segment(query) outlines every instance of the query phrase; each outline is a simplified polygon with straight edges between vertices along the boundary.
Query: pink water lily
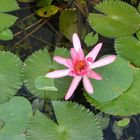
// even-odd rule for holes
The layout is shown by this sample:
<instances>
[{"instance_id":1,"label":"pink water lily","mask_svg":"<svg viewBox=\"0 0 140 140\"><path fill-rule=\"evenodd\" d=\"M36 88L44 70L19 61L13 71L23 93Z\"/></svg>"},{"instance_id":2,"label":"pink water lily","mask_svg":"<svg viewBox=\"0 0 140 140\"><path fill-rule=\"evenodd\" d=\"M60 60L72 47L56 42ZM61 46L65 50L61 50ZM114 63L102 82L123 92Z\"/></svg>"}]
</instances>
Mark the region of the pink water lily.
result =
<instances>
[{"instance_id":1,"label":"pink water lily","mask_svg":"<svg viewBox=\"0 0 140 140\"><path fill-rule=\"evenodd\" d=\"M65 96L65 100L69 99L73 94L74 92L81 80L83 80L83 84L85 89L87 92L87 93L92 94L94 91L91 83L89 79L90 78L92 78L98 80L102 80L102 79L101 75L100 75L93 70L91 69L93 69L107 65L113 62L116 58L116 56L114 55L110 55L106 57L100 59L96 61L95 60L102 46L102 43L97 44L89 53L87 56L84 56L84 52L83 52L79 38L77 34L75 33L74 32L72 39L74 48L71 48L70 52L71 54L71 58L64 58L60 56L55 56L53 59L60 64L61 64L67 67L67 68L62 70L58 70L51 72L48 73L44 76L51 78L60 78L69 75L69 76L73 76L73 79L68 91Z\"/></svg>"}]
</instances>

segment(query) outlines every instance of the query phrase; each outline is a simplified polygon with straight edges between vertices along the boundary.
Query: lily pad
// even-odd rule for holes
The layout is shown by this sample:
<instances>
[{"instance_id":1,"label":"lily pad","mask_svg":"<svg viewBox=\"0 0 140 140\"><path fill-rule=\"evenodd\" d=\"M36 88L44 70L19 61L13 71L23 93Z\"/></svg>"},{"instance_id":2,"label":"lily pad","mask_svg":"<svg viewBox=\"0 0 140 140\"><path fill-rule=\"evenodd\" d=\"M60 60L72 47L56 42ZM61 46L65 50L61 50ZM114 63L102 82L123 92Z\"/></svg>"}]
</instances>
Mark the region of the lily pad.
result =
<instances>
[{"instance_id":1,"label":"lily pad","mask_svg":"<svg viewBox=\"0 0 140 140\"><path fill-rule=\"evenodd\" d=\"M55 79L54 82L55 88L59 90L58 91L54 91L46 90L39 89L37 88L35 83L36 79L37 78L41 76L45 76L51 69L52 72L52 69L55 70L57 65L57 69L61 69L61 65L60 64L56 64L56 66L53 66L50 56L48 53L47 49L45 49L36 52L28 58L25 62L24 69L23 68L24 74L24 82L29 91L36 96L40 97L41 98L45 98L54 99L63 98L66 93L67 90L70 84L70 78L66 77L58 79ZM68 50L61 48L62 49L56 49L55 54L53 55L57 55L57 51L58 50L62 51L58 55L64 56L69 54Z\"/></svg>"},{"instance_id":2,"label":"lily pad","mask_svg":"<svg viewBox=\"0 0 140 140\"><path fill-rule=\"evenodd\" d=\"M138 114L140 113L140 97L139 99L140 95L140 85L139 87L140 79L140 69L132 67L134 78L133 82L131 86L128 90L123 93L125 94L123 94L117 98L109 102L103 102L105 103L99 102L91 98L85 94L87 98L87 99L91 104L95 106L100 110L103 112L114 115L121 116L129 116L133 115Z\"/></svg>"},{"instance_id":3,"label":"lily pad","mask_svg":"<svg viewBox=\"0 0 140 140\"><path fill-rule=\"evenodd\" d=\"M4 41L13 39L13 34L11 30L7 29L6 29L2 31L0 31L0 40L4 40Z\"/></svg>"},{"instance_id":4,"label":"lily pad","mask_svg":"<svg viewBox=\"0 0 140 140\"><path fill-rule=\"evenodd\" d=\"M95 45L98 41L99 37L97 33L95 34L92 33L94 32L91 32L89 33L85 36L84 41L88 47Z\"/></svg>"},{"instance_id":5,"label":"lily pad","mask_svg":"<svg viewBox=\"0 0 140 140\"><path fill-rule=\"evenodd\" d=\"M3 13L0 13L0 20L1 18L0 25L0 31L4 30L4 29L8 28L12 25L14 24L17 19L17 17L15 17L15 16Z\"/></svg>"},{"instance_id":6,"label":"lily pad","mask_svg":"<svg viewBox=\"0 0 140 140\"><path fill-rule=\"evenodd\" d=\"M53 101L53 105L55 114L56 115L57 123L54 122L47 117L42 114L43 113L37 112L36 113L30 121L29 127L27 131L27 140L57 140L94 140L92 139L98 140L102 140L102 134L101 130L99 126L99 123L93 114L86 110L85 108L74 103L69 102L65 102Z\"/></svg>"},{"instance_id":7,"label":"lily pad","mask_svg":"<svg viewBox=\"0 0 140 140\"><path fill-rule=\"evenodd\" d=\"M100 13L90 13L88 19L89 22L92 28L97 32L104 36L112 38L124 37L132 34L136 32L140 27L140 16L136 9L130 5L124 2L112 0L107 0L99 4L95 7Z\"/></svg>"},{"instance_id":8,"label":"lily pad","mask_svg":"<svg viewBox=\"0 0 140 140\"><path fill-rule=\"evenodd\" d=\"M117 98L127 90L131 85L133 81L133 75L132 71L128 62L123 59L119 57L111 64L94 70L98 73L103 77L103 80L96 81L98 80L91 79L92 84L94 88L94 93L90 97L100 102L104 102L113 100L113 99Z\"/></svg>"},{"instance_id":9,"label":"lily pad","mask_svg":"<svg viewBox=\"0 0 140 140\"><path fill-rule=\"evenodd\" d=\"M125 118L123 119L118 121L117 124L118 126L123 127L127 126L130 122L130 118Z\"/></svg>"},{"instance_id":10,"label":"lily pad","mask_svg":"<svg viewBox=\"0 0 140 140\"><path fill-rule=\"evenodd\" d=\"M140 41L135 38L136 37L130 36L129 37L121 38L116 39L115 42L115 48L117 52L118 55L125 59L129 61L138 67L140 67Z\"/></svg>"},{"instance_id":11,"label":"lily pad","mask_svg":"<svg viewBox=\"0 0 140 140\"><path fill-rule=\"evenodd\" d=\"M78 33L78 23L77 25L78 19L78 15L77 10L73 9L68 9L64 10L61 14L59 24L60 31L64 34L66 38L68 38L70 41L72 38L72 34L74 33ZM68 20L68 18L70 19L72 20Z\"/></svg>"},{"instance_id":12,"label":"lily pad","mask_svg":"<svg viewBox=\"0 0 140 140\"><path fill-rule=\"evenodd\" d=\"M22 85L21 76L21 62L19 58L13 54L9 52L0 52L0 103L4 102L8 100L14 96L17 92L21 86Z\"/></svg>"},{"instance_id":13,"label":"lily pad","mask_svg":"<svg viewBox=\"0 0 140 140\"><path fill-rule=\"evenodd\" d=\"M25 133L27 128L28 122L30 118L32 115L32 108L30 103L25 98L21 97L14 97L8 102L1 104L0 105L0 119L4 121L5 123L5 124L0 130L0 140L12 140L9 138L14 138L14 140L24 140L25 138Z\"/></svg>"}]
</instances>

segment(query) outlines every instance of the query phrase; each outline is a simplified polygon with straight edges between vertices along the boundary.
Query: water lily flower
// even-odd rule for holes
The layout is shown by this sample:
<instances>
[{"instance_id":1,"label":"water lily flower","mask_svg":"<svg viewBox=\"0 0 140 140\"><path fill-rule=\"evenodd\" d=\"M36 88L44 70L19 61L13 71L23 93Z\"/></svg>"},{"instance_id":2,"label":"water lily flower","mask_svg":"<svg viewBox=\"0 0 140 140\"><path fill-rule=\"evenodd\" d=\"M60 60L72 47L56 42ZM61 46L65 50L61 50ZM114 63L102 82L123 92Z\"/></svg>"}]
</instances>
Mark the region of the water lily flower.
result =
<instances>
[{"instance_id":1,"label":"water lily flower","mask_svg":"<svg viewBox=\"0 0 140 140\"><path fill-rule=\"evenodd\" d=\"M100 59L96 61L95 60L102 46L102 43L97 44L89 53L87 56L84 56L84 53L81 46L80 40L77 34L75 33L74 32L72 39L74 48L71 48L70 53L71 54L71 58L64 58L60 56L54 56L54 58L53 59L58 63L63 65L67 67L67 68L62 70L58 70L51 72L47 73L45 76L49 78L60 78L66 76L72 76L73 78L72 82L65 96L65 100L69 99L73 94L75 90L82 79L84 87L87 92L87 93L92 94L94 91L91 83L89 79L90 78L92 78L98 80L102 80L102 79L101 75L100 75L93 70L93 69L107 65L113 62L116 58L116 56L114 55L110 55Z\"/></svg>"}]
</instances>

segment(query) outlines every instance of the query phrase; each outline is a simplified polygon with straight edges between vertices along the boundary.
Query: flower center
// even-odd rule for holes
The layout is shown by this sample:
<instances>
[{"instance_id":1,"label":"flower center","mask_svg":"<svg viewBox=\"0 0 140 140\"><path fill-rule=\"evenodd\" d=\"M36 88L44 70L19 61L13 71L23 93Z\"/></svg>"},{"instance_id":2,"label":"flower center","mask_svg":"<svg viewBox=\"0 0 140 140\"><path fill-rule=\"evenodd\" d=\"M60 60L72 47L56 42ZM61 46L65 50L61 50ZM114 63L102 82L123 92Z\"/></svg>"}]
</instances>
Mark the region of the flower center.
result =
<instances>
[{"instance_id":1,"label":"flower center","mask_svg":"<svg viewBox=\"0 0 140 140\"><path fill-rule=\"evenodd\" d=\"M85 69L86 65L86 62L83 60L79 60L81 61L77 61L74 66L74 70L78 73Z\"/></svg>"}]
</instances>

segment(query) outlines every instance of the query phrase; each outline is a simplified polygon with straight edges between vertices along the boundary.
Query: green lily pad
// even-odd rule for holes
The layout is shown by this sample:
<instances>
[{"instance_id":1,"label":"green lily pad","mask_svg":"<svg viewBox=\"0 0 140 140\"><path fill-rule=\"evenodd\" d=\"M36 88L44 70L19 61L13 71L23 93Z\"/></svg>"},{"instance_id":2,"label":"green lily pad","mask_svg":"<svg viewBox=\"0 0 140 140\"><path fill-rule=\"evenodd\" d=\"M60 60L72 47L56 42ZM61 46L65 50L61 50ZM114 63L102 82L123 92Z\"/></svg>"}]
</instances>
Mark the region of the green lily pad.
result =
<instances>
[{"instance_id":1,"label":"green lily pad","mask_svg":"<svg viewBox=\"0 0 140 140\"><path fill-rule=\"evenodd\" d=\"M52 67L55 70L57 66L57 69L61 69L62 68L60 64L55 64L55 66L53 66L50 56L48 53L47 49L45 49L36 52L28 58L25 62L24 69L23 67L24 75L24 82L29 91L33 94L40 97L41 98L45 98L54 99L63 98L67 91L70 84L70 81L71 79L67 77L62 78L54 79L54 84L56 89L58 89L58 91L54 91L38 89L36 86L35 82L36 78L40 77L41 76L45 76L50 70L51 69L52 71ZM58 55L64 56L69 54L68 50L62 48L60 49L56 49L55 54L53 55L57 55L57 50L59 50L62 52Z\"/></svg>"},{"instance_id":2,"label":"green lily pad","mask_svg":"<svg viewBox=\"0 0 140 140\"><path fill-rule=\"evenodd\" d=\"M17 17L15 17L15 16L3 13L0 13L0 20L1 18L0 25L0 31L4 30L4 29L8 28L12 25L14 24L17 19Z\"/></svg>"},{"instance_id":3,"label":"green lily pad","mask_svg":"<svg viewBox=\"0 0 140 140\"><path fill-rule=\"evenodd\" d=\"M106 113L119 116L129 116L140 113L140 97L139 99L140 95L140 85L139 87L140 79L140 69L132 67L134 79L132 84L131 87L120 96L114 100L113 100L109 102L104 102L106 103L99 102L91 98L86 94L84 95L86 96L88 101L93 105L95 106L100 110Z\"/></svg>"},{"instance_id":4,"label":"green lily pad","mask_svg":"<svg viewBox=\"0 0 140 140\"><path fill-rule=\"evenodd\" d=\"M88 47L95 45L98 41L99 37L97 33L94 35L93 32L88 33L85 37L84 40L84 41Z\"/></svg>"},{"instance_id":5,"label":"green lily pad","mask_svg":"<svg viewBox=\"0 0 140 140\"><path fill-rule=\"evenodd\" d=\"M0 0L0 13L3 12L10 12L16 10L20 9L19 8L19 7L16 0Z\"/></svg>"},{"instance_id":6,"label":"green lily pad","mask_svg":"<svg viewBox=\"0 0 140 140\"><path fill-rule=\"evenodd\" d=\"M72 34L74 33L78 33L78 24L77 26L78 18L78 14L76 10L74 9L68 9L64 10L61 14L59 24L60 31L66 36L64 37L67 37L70 41L72 38ZM68 18L70 19L72 20L68 20Z\"/></svg>"},{"instance_id":7,"label":"green lily pad","mask_svg":"<svg viewBox=\"0 0 140 140\"><path fill-rule=\"evenodd\" d=\"M2 31L0 31L0 40L5 40L5 41L13 39L13 34L11 30L7 29L6 29Z\"/></svg>"},{"instance_id":8,"label":"green lily pad","mask_svg":"<svg viewBox=\"0 0 140 140\"><path fill-rule=\"evenodd\" d=\"M101 130L99 126L99 123L93 114L86 110L85 108L74 103L69 102L65 102L53 101L53 105L55 114L56 115L57 123L54 122L47 117L42 114L43 113L37 112L36 113L30 121L28 130L27 131L27 140L73 140L94 140L92 139L98 140L102 140L102 134Z\"/></svg>"},{"instance_id":9,"label":"green lily pad","mask_svg":"<svg viewBox=\"0 0 140 140\"><path fill-rule=\"evenodd\" d=\"M123 119L118 121L117 124L118 126L123 127L127 126L130 122L130 118L125 118Z\"/></svg>"},{"instance_id":10,"label":"green lily pad","mask_svg":"<svg viewBox=\"0 0 140 140\"><path fill-rule=\"evenodd\" d=\"M136 37L130 36L129 37L121 38L116 39L115 42L115 48L117 52L118 55L134 64L135 65L139 67L140 67L140 41L135 38Z\"/></svg>"},{"instance_id":11,"label":"green lily pad","mask_svg":"<svg viewBox=\"0 0 140 140\"><path fill-rule=\"evenodd\" d=\"M88 19L89 22L92 28L97 32L104 36L112 38L124 37L132 34L136 32L140 27L140 16L136 9L130 5L124 2L111 0L107 0L99 4L94 8L100 12L99 14L95 13L90 13Z\"/></svg>"},{"instance_id":12,"label":"green lily pad","mask_svg":"<svg viewBox=\"0 0 140 140\"><path fill-rule=\"evenodd\" d=\"M13 54L9 52L0 52L0 103L4 102L8 100L14 96L17 92L21 86L22 85L21 76L21 62L19 58Z\"/></svg>"},{"instance_id":13,"label":"green lily pad","mask_svg":"<svg viewBox=\"0 0 140 140\"><path fill-rule=\"evenodd\" d=\"M113 99L117 98L127 90L131 85L133 81L133 75L132 71L128 62L123 59L119 57L111 64L100 68L95 69L96 72L100 74L103 78L103 80L97 80L91 79L92 84L94 88L94 93L90 97L100 102L104 102L113 100Z\"/></svg>"},{"instance_id":14,"label":"green lily pad","mask_svg":"<svg viewBox=\"0 0 140 140\"><path fill-rule=\"evenodd\" d=\"M25 133L27 128L28 122L30 118L32 115L32 108L30 103L25 98L21 97L14 97L8 102L1 104L0 105L0 119L4 121L5 123L5 124L0 130L0 140L12 140L12 138L14 138L13 140L24 140L25 138Z\"/></svg>"}]
</instances>

